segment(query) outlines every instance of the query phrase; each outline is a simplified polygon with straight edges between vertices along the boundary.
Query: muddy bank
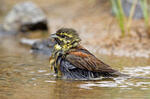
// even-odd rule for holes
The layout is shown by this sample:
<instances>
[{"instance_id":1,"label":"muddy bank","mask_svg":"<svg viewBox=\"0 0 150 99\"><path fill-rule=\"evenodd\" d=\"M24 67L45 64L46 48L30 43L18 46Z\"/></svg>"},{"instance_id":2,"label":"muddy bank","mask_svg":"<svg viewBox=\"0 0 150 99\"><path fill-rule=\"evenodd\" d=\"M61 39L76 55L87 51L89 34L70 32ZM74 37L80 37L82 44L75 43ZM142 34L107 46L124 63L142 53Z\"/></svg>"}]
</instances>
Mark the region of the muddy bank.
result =
<instances>
[{"instance_id":1,"label":"muddy bank","mask_svg":"<svg viewBox=\"0 0 150 99\"><path fill-rule=\"evenodd\" d=\"M99 19L99 17L95 17L91 16L93 17L83 17L79 19L76 19L72 21L65 22L65 26L60 20L61 19L52 19L56 22L60 23L58 26L54 24L50 24L53 29L52 33L54 33L57 28L60 27L70 27L76 29L79 33L82 39L82 44L87 48L94 52L98 52L102 54L106 54L109 55L113 54L118 56L137 57L142 57L149 58L150 56L150 39L145 35L147 35L143 28L144 23L135 21L134 24L138 24L139 26L134 25L133 27L137 29L138 30L131 30L131 33L126 35L125 37L121 37L121 33L118 26L113 17L105 16L105 20Z\"/></svg>"},{"instance_id":2,"label":"muddy bank","mask_svg":"<svg viewBox=\"0 0 150 99\"><path fill-rule=\"evenodd\" d=\"M149 58L150 56L150 39L149 39L143 19L135 20L132 21L131 29L130 32L126 32L124 37L121 37L121 32L116 19L111 15L110 10L110 5L107 1L102 3L94 4L94 6L87 4L86 6L82 6L81 7L82 3L80 5L75 3L75 4L70 6L64 7L63 8L61 4L61 9L57 8L55 8L55 13L56 13L60 16L53 15L49 15L49 19L50 23L51 31L53 33L58 29L61 27L70 27L76 29L79 33L82 39L82 44L89 49L94 52L98 52L104 54L110 55L113 54L118 56L137 57L142 57ZM71 14L69 9L70 9L72 8L74 9ZM63 13L64 9L67 13ZM53 13L52 9L51 11L50 9L51 13ZM88 9L87 6L87 5L88 5Z\"/></svg>"},{"instance_id":3,"label":"muddy bank","mask_svg":"<svg viewBox=\"0 0 150 99\"><path fill-rule=\"evenodd\" d=\"M84 0L79 2L78 0L76 1L70 1L64 0L62 1L56 1L58 2L49 1L51 3L47 3L48 1L35 1L44 11L46 13L50 30L50 33L54 33L60 28L65 27L69 28L73 28L78 31L82 39L82 43L85 47L93 52L98 52L104 54L110 55L113 54L118 56L137 57L142 57L149 58L150 56L150 39L148 38L146 28L143 19L135 20L132 21L131 29L129 33L124 33L126 34L122 39L121 34L121 32L116 19L111 13L111 8L110 3L103 0L101 0L97 2L87 2Z\"/></svg>"}]
</instances>

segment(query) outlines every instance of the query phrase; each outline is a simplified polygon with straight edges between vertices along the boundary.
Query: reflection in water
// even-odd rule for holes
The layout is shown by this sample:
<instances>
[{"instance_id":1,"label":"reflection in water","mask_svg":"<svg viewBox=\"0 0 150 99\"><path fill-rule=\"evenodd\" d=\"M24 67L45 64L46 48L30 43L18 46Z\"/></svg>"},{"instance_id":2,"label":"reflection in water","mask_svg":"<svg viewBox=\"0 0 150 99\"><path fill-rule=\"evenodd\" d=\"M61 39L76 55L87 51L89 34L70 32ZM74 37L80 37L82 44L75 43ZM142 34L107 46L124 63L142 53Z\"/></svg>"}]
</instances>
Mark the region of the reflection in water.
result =
<instances>
[{"instance_id":1,"label":"reflection in water","mask_svg":"<svg viewBox=\"0 0 150 99\"><path fill-rule=\"evenodd\" d=\"M149 93L150 91L150 79L126 78L103 79L96 81L79 81L63 80L55 79L55 78L49 71L49 67L48 58L44 56L40 55L36 56L37 55L31 55L29 52L28 48L25 48L21 46L16 42L12 41L11 42L11 38L3 43L1 41L0 50L0 99L9 99L7 98L16 99L86 99L132 99L142 98L149 99L150 97ZM111 65L115 68L122 71L124 73L134 76L139 76L150 77L150 63L149 59L131 59L123 57L124 58L119 58L112 56L102 56L100 55L104 61Z\"/></svg>"}]
</instances>

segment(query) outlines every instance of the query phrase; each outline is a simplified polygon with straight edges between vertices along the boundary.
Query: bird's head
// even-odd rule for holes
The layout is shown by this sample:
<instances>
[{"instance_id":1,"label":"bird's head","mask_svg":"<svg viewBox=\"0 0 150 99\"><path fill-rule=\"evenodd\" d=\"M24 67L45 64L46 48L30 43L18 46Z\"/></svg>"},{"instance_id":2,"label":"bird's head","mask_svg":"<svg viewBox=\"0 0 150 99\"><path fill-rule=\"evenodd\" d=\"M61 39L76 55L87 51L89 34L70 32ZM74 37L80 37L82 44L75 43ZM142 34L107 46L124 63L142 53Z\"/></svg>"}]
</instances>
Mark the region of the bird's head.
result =
<instances>
[{"instance_id":1,"label":"bird's head","mask_svg":"<svg viewBox=\"0 0 150 99\"><path fill-rule=\"evenodd\" d=\"M56 41L55 49L57 50L61 50L61 49L65 50L69 50L71 48L78 46L78 45L81 40L79 36L75 30L70 28L62 28L57 31L55 32L57 33L52 34L51 37L54 38L55 42Z\"/></svg>"}]
</instances>

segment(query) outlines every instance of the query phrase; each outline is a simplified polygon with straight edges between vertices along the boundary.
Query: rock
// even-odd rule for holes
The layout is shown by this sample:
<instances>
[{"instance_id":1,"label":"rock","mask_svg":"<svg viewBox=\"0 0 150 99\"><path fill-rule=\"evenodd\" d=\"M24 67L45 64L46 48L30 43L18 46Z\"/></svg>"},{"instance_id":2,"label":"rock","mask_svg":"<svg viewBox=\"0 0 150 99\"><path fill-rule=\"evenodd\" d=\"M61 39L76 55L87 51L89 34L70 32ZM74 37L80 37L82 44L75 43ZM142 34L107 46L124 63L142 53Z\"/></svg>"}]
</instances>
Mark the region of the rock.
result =
<instances>
[{"instance_id":1,"label":"rock","mask_svg":"<svg viewBox=\"0 0 150 99\"><path fill-rule=\"evenodd\" d=\"M43 11L34 4L35 3L29 2L22 2L24 3L20 3L14 6L13 8L8 14L5 18L4 20L3 27L6 31L11 31L13 30L18 32L22 31L23 32L30 31L39 30L43 30L47 31L48 29L47 19Z\"/></svg>"},{"instance_id":2,"label":"rock","mask_svg":"<svg viewBox=\"0 0 150 99\"><path fill-rule=\"evenodd\" d=\"M127 17L128 15L129 17L131 9L134 2L134 0L121 0L122 5L124 13ZM133 17L135 19L139 19L143 18L143 12L140 4L140 0L138 0L135 10ZM114 11L113 12L112 10L113 14L115 14ZM118 0L116 0L116 1L117 1Z\"/></svg>"},{"instance_id":3,"label":"rock","mask_svg":"<svg viewBox=\"0 0 150 99\"><path fill-rule=\"evenodd\" d=\"M129 16L130 14L131 8L134 2L134 0L122 0L123 9L126 16ZM140 3L140 1L138 0L135 10L133 17L133 18L138 19L143 18L143 13Z\"/></svg>"},{"instance_id":4,"label":"rock","mask_svg":"<svg viewBox=\"0 0 150 99\"><path fill-rule=\"evenodd\" d=\"M52 51L55 43L53 39L52 38L42 39L44 40L39 39L35 39L21 38L20 41L20 43L24 45L32 47L31 48L31 52L35 54L44 54L48 56L51 56Z\"/></svg>"},{"instance_id":5,"label":"rock","mask_svg":"<svg viewBox=\"0 0 150 99\"><path fill-rule=\"evenodd\" d=\"M21 38L20 41L21 44L31 46L36 42L39 42L41 40L37 39L31 39L25 38Z\"/></svg>"},{"instance_id":6,"label":"rock","mask_svg":"<svg viewBox=\"0 0 150 99\"><path fill-rule=\"evenodd\" d=\"M4 36L8 35L12 34L10 35L15 35L16 33L17 32L13 30L11 31L6 31L0 23L0 36Z\"/></svg>"},{"instance_id":7,"label":"rock","mask_svg":"<svg viewBox=\"0 0 150 99\"><path fill-rule=\"evenodd\" d=\"M51 56L52 51L55 43L53 39L49 38L48 39L40 41L38 41L33 44L31 49L32 53L36 53L41 54L39 53L44 54L50 56Z\"/></svg>"}]
</instances>

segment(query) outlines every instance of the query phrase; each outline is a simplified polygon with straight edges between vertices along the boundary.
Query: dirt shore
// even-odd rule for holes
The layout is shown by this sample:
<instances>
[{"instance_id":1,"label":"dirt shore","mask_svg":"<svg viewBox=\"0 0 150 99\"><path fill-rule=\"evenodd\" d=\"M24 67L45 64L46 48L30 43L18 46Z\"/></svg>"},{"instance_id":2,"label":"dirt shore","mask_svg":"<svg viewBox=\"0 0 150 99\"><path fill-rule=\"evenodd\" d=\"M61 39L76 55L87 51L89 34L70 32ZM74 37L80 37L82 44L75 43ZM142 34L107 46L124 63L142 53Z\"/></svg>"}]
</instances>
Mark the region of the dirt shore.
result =
<instances>
[{"instance_id":1,"label":"dirt shore","mask_svg":"<svg viewBox=\"0 0 150 99\"><path fill-rule=\"evenodd\" d=\"M54 2L51 0L50 1L46 0L41 1L39 0L31 0L33 1L44 10L48 17L49 21L50 34L51 33L53 33L58 29L62 27L74 28L75 29L79 32L82 39L82 43L85 47L94 52L96 52L109 55L113 54L118 56L137 57L141 57L150 58L150 39L147 35L146 30L143 19L139 20L133 20L132 24L131 25L131 29L129 33L126 32L126 35L123 37L121 37L121 32L116 20L114 16L112 16L111 11L110 4L108 1L102 0L93 0L95 1L89 0L90 1L82 0L84 1L76 0L69 0L71 1L65 0L60 0L62 1L57 0ZM9 2L9 6L21 1L15 0L13 2ZM6 0L6 5L8 1L9 0Z\"/></svg>"}]
</instances>

